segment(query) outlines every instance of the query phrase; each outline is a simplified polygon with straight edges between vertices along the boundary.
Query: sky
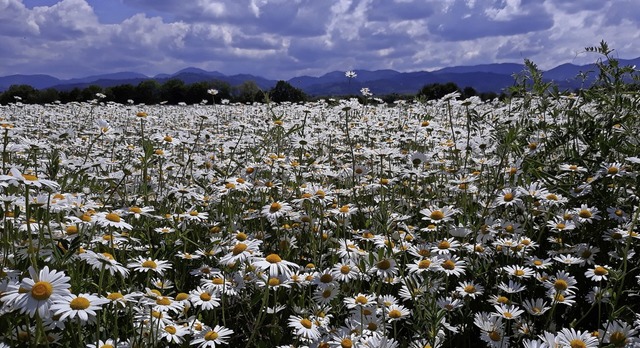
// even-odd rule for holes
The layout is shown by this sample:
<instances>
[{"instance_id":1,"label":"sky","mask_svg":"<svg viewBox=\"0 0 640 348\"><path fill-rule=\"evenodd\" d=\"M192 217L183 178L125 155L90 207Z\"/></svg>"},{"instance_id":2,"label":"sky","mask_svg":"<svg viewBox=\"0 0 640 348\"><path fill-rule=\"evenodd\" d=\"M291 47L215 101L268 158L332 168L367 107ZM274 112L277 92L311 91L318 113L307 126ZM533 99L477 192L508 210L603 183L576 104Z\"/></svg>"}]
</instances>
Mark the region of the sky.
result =
<instances>
[{"instance_id":1,"label":"sky","mask_svg":"<svg viewBox=\"0 0 640 348\"><path fill-rule=\"evenodd\" d=\"M274 79L287 79L301 75L318 76L332 71L393 69L401 72L430 71L449 66L512 62L521 64L526 57L545 70L564 63L583 64L595 62L599 57L583 49L589 46L597 46L602 39L613 48L618 58L635 58L640 56L640 9L636 0L263 0L0 0L0 76L19 74L48 74L62 79L126 71L138 72L150 76L162 73L173 73L188 66L229 75L247 73Z\"/></svg>"}]
</instances>

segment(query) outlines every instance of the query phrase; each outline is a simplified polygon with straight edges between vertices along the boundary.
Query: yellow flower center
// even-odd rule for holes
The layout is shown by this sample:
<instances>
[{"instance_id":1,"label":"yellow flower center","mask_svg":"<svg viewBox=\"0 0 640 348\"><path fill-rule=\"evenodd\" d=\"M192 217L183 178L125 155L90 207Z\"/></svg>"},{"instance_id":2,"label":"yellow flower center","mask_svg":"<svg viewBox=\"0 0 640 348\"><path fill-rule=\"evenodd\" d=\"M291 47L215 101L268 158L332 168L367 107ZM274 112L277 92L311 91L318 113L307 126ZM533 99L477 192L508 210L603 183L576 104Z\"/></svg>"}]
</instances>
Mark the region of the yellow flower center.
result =
<instances>
[{"instance_id":1,"label":"yellow flower center","mask_svg":"<svg viewBox=\"0 0 640 348\"><path fill-rule=\"evenodd\" d=\"M272 213L278 212L282 207L282 205L277 202L271 203L269 211Z\"/></svg>"},{"instance_id":2,"label":"yellow flower center","mask_svg":"<svg viewBox=\"0 0 640 348\"><path fill-rule=\"evenodd\" d=\"M509 192L510 193L506 193L503 197L503 199L505 202L509 202L513 200L514 199L514 195L513 194Z\"/></svg>"},{"instance_id":3,"label":"yellow flower center","mask_svg":"<svg viewBox=\"0 0 640 348\"><path fill-rule=\"evenodd\" d=\"M431 260L429 259L424 259L418 262L418 268L422 269L426 269L430 267L431 263Z\"/></svg>"},{"instance_id":4,"label":"yellow flower center","mask_svg":"<svg viewBox=\"0 0 640 348\"><path fill-rule=\"evenodd\" d=\"M278 278L269 278L268 283L269 286L276 286L280 285L281 282L280 281Z\"/></svg>"},{"instance_id":5,"label":"yellow flower center","mask_svg":"<svg viewBox=\"0 0 640 348\"><path fill-rule=\"evenodd\" d=\"M73 225L71 225L66 227L65 232L68 235L74 235L78 233L78 229L77 226Z\"/></svg>"},{"instance_id":6,"label":"yellow flower center","mask_svg":"<svg viewBox=\"0 0 640 348\"><path fill-rule=\"evenodd\" d=\"M237 255L245 251L248 247L246 244L242 243L237 243L232 250L232 254L235 255Z\"/></svg>"},{"instance_id":7,"label":"yellow flower center","mask_svg":"<svg viewBox=\"0 0 640 348\"><path fill-rule=\"evenodd\" d=\"M595 266L594 273L595 275L602 276L608 274L608 272L605 268L601 266L597 266L596 268Z\"/></svg>"},{"instance_id":8,"label":"yellow flower center","mask_svg":"<svg viewBox=\"0 0 640 348\"><path fill-rule=\"evenodd\" d=\"M110 260L114 260L114 259L113 255L107 252L102 252L104 253L101 253L104 257Z\"/></svg>"},{"instance_id":9,"label":"yellow flower center","mask_svg":"<svg viewBox=\"0 0 640 348\"><path fill-rule=\"evenodd\" d=\"M488 336L492 341L497 342L501 340L502 338L501 334L498 332L494 330L490 332L489 332Z\"/></svg>"},{"instance_id":10,"label":"yellow flower center","mask_svg":"<svg viewBox=\"0 0 640 348\"><path fill-rule=\"evenodd\" d=\"M517 269L514 271L514 275L519 277L525 275L525 271L521 269Z\"/></svg>"},{"instance_id":11,"label":"yellow flower center","mask_svg":"<svg viewBox=\"0 0 640 348\"><path fill-rule=\"evenodd\" d=\"M586 348L587 346L587 344L582 340L577 338L575 339L574 339L569 342L569 346L572 348Z\"/></svg>"},{"instance_id":12,"label":"yellow flower center","mask_svg":"<svg viewBox=\"0 0 640 348\"><path fill-rule=\"evenodd\" d=\"M396 319L401 317L402 315L401 311L397 309L392 309L394 310L389 311L388 316L393 319Z\"/></svg>"},{"instance_id":13,"label":"yellow flower center","mask_svg":"<svg viewBox=\"0 0 640 348\"><path fill-rule=\"evenodd\" d=\"M353 345L352 341L348 338L343 338L345 339L342 339L340 344L341 348L352 348L353 346Z\"/></svg>"},{"instance_id":14,"label":"yellow flower center","mask_svg":"<svg viewBox=\"0 0 640 348\"><path fill-rule=\"evenodd\" d=\"M360 295L361 296L357 296L355 300L355 303L359 304L364 305L368 303L368 299L364 296Z\"/></svg>"},{"instance_id":15,"label":"yellow flower center","mask_svg":"<svg viewBox=\"0 0 640 348\"><path fill-rule=\"evenodd\" d=\"M53 291L53 287L51 283L44 281L39 281L34 284L31 290L31 296L35 299L39 301L46 300L52 295Z\"/></svg>"},{"instance_id":16,"label":"yellow flower center","mask_svg":"<svg viewBox=\"0 0 640 348\"><path fill-rule=\"evenodd\" d=\"M23 178L28 181L36 181L38 180L37 176L29 174L22 174Z\"/></svg>"},{"instance_id":17,"label":"yellow flower center","mask_svg":"<svg viewBox=\"0 0 640 348\"><path fill-rule=\"evenodd\" d=\"M87 299L83 297L75 297L70 303L70 308L74 310L82 310L87 309L90 305L90 301Z\"/></svg>"},{"instance_id":18,"label":"yellow flower center","mask_svg":"<svg viewBox=\"0 0 640 348\"><path fill-rule=\"evenodd\" d=\"M475 286L471 285L467 285L464 287L464 291L467 293L472 294L476 292L476 290Z\"/></svg>"},{"instance_id":19,"label":"yellow flower center","mask_svg":"<svg viewBox=\"0 0 640 348\"><path fill-rule=\"evenodd\" d=\"M170 326L170 325L164 328L165 331L172 335L176 333L177 331L177 330L174 326Z\"/></svg>"},{"instance_id":20,"label":"yellow flower center","mask_svg":"<svg viewBox=\"0 0 640 348\"><path fill-rule=\"evenodd\" d=\"M340 272L343 274L348 274L350 272L351 268L351 267L347 265L343 265L342 267L341 265Z\"/></svg>"},{"instance_id":21,"label":"yellow flower center","mask_svg":"<svg viewBox=\"0 0 640 348\"><path fill-rule=\"evenodd\" d=\"M142 209L139 207L136 206L129 208L129 211L133 213L138 214L142 213Z\"/></svg>"},{"instance_id":22,"label":"yellow flower center","mask_svg":"<svg viewBox=\"0 0 640 348\"><path fill-rule=\"evenodd\" d=\"M561 279L557 279L554 283L554 288L558 291L564 291L568 289L568 284L565 280Z\"/></svg>"},{"instance_id":23,"label":"yellow flower center","mask_svg":"<svg viewBox=\"0 0 640 348\"><path fill-rule=\"evenodd\" d=\"M268 262L273 264L274 263L278 263L282 261L282 259L278 256L280 255L274 254L270 254L264 259Z\"/></svg>"},{"instance_id":24,"label":"yellow flower center","mask_svg":"<svg viewBox=\"0 0 640 348\"><path fill-rule=\"evenodd\" d=\"M612 344L617 347L622 347L628 343L627 341L627 337L624 332L618 331L614 331L616 332L611 333L609 340L611 344Z\"/></svg>"},{"instance_id":25,"label":"yellow flower center","mask_svg":"<svg viewBox=\"0 0 640 348\"><path fill-rule=\"evenodd\" d=\"M109 213L105 215L105 218L109 221L113 222L118 223L122 220L121 219L119 215L115 213Z\"/></svg>"},{"instance_id":26,"label":"yellow flower center","mask_svg":"<svg viewBox=\"0 0 640 348\"><path fill-rule=\"evenodd\" d=\"M310 329L312 327L312 323L309 319L303 318L305 319L300 320L300 324L307 329Z\"/></svg>"},{"instance_id":27,"label":"yellow flower center","mask_svg":"<svg viewBox=\"0 0 640 348\"><path fill-rule=\"evenodd\" d=\"M156 302L157 305L166 306L171 304L173 302L167 297L161 297L157 299Z\"/></svg>"},{"instance_id":28,"label":"yellow flower center","mask_svg":"<svg viewBox=\"0 0 640 348\"><path fill-rule=\"evenodd\" d=\"M608 168L607 171L608 174L613 175L617 174L619 171L618 167L612 166Z\"/></svg>"},{"instance_id":29,"label":"yellow flower center","mask_svg":"<svg viewBox=\"0 0 640 348\"><path fill-rule=\"evenodd\" d=\"M340 213L348 213L350 209L348 205L344 205L340 207L339 210Z\"/></svg>"},{"instance_id":30,"label":"yellow flower center","mask_svg":"<svg viewBox=\"0 0 640 348\"><path fill-rule=\"evenodd\" d=\"M107 298L108 300L113 301L118 300L124 297L120 292L119 292L108 293Z\"/></svg>"},{"instance_id":31,"label":"yellow flower center","mask_svg":"<svg viewBox=\"0 0 640 348\"><path fill-rule=\"evenodd\" d=\"M189 294L183 292L176 294L176 301L183 301L188 299L189 298Z\"/></svg>"},{"instance_id":32,"label":"yellow flower center","mask_svg":"<svg viewBox=\"0 0 640 348\"><path fill-rule=\"evenodd\" d=\"M592 217L592 213L589 210L585 209L581 209L578 215L582 218L583 218L587 219Z\"/></svg>"},{"instance_id":33,"label":"yellow flower center","mask_svg":"<svg viewBox=\"0 0 640 348\"><path fill-rule=\"evenodd\" d=\"M499 296L496 301L499 303L506 304L508 304L510 302L508 298L504 296Z\"/></svg>"},{"instance_id":34,"label":"yellow flower center","mask_svg":"<svg viewBox=\"0 0 640 348\"><path fill-rule=\"evenodd\" d=\"M442 240L438 245L438 248L442 250L447 249L449 249L451 246L450 242L446 240Z\"/></svg>"},{"instance_id":35,"label":"yellow flower center","mask_svg":"<svg viewBox=\"0 0 640 348\"><path fill-rule=\"evenodd\" d=\"M206 341L213 341L217 339L219 337L218 333L217 333L213 331L210 331L206 333L204 337Z\"/></svg>"},{"instance_id":36,"label":"yellow flower center","mask_svg":"<svg viewBox=\"0 0 640 348\"><path fill-rule=\"evenodd\" d=\"M439 210L434 210L430 215L430 219L433 220L440 220L444 218L444 214L443 212Z\"/></svg>"},{"instance_id":37,"label":"yellow flower center","mask_svg":"<svg viewBox=\"0 0 640 348\"><path fill-rule=\"evenodd\" d=\"M209 301L211 300L211 296L208 292L204 292L200 294L199 298L203 301Z\"/></svg>"},{"instance_id":38,"label":"yellow flower center","mask_svg":"<svg viewBox=\"0 0 640 348\"><path fill-rule=\"evenodd\" d=\"M156 262L155 262L152 260L146 260L140 265L145 268L155 269L157 266Z\"/></svg>"},{"instance_id":39,"label":"yellow flower center","mask_svg":"<svg viewBox=\"0 0 640 348\"><path fill-rule=\"evenodd\" d=\"M378 269L385 270L389 269L391 267L391 263L388 259L384 259L384 260L378 262L377 265Z\"/></svg>"},{"instance_id":40,"label":"yellow flower center","mask_svg":"<svg viewBox=\"0 0 640 348\"><path fill-rule=\"evenodd\" d=\"M455 264L453 260L447 259L449 260L444 261L441 266L445 269L447 270L451 270L455 269Z\"/></svg>"},{"instance_id":41,"label":"yellow flower center","mask_svg":"<svg viewBox=\"0 0 640 348\"><path fill-rule=\"evenodd\" d=\"M333 276L331 274L325 273L327 274L323 274L320 278L320 281L323 283L329 283L333 281Z\"/></svg>"}]
</instances>

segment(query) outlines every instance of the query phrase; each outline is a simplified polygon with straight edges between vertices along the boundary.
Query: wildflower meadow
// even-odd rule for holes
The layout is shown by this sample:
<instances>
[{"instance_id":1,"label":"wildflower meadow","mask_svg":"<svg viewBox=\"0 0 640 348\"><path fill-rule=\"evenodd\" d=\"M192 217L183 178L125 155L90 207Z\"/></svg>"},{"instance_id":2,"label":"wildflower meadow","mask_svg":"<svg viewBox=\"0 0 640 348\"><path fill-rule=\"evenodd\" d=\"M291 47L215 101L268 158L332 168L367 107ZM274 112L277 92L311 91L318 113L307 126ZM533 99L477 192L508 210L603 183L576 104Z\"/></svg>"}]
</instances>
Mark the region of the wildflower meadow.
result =
<instances>
[{"instance_id":1,"label":"wildflower meadow","mask_svg":"<svg viewBox=\"0 0 640 348\"><path fill-rule=\"evenodd\" d=\"M636 68L619 66L605 45L589 50L598 57L594 83L574 93L561 93L529 60L526 71L515 78L511 96L504 100L460 99L456 92L434 101L419 100L384 104L367 90L363 99L327 99L303 103L160 105L118 104L96 100L84 103L29 105L14 103L0 108L2 167L0 186L1 243L0 248L0 347L463 347L640 347L639 227L640 95L633 87Z\"/></svg>"}]
</instances>

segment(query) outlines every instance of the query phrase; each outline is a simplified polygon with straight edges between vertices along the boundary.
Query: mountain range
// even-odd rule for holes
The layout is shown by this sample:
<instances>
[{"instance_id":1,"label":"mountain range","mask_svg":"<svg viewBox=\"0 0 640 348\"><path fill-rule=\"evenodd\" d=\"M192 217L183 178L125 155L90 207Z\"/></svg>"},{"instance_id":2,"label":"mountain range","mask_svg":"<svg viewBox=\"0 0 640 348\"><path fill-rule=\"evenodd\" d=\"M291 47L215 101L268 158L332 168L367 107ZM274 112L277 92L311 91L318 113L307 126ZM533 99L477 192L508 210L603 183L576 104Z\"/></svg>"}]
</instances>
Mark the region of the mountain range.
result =
<instances>
[{"instance_id":1,"label":"mountain range","mask_svg":"<svg viewBox=\"0 0 640 348\"><path fill-rule=\"evenodd\" d=\"M432 71L400 72L393 70L354 70L358 76L349 80L343 71L334 71L318 77L306 76L294 77L286 82L312 96L320 96L358 94L361 88L367 87L375 95L396 94L414 94L427 84L452 82L461 87L472 87L479 92L501 92L515 83L514 75L524 72L525 64L507 63L495 63L469 66L454 66ZM152 79L161 83L171 79L178 79L187 84L205 81L218 80L226 82L232 86L237 86L246 81L254 81L262 90L267 90L276 85L277 81L247 74L227 75L217 71L207 71L197 68L190 67L171 74L160 74L152 77L134 72L121 72L63 80L49 75L13 75L0 77L0 92L6 90L12 85L29 85L36 89L54 88L60 90L70 90L74 88L85 88L91 85L97 85L103 88L126 84L136 85L143 81ZM544 79L556 83L560 89L574 90L593 80L597 71L596 64L578 65L566 63L543 72ZM619 59L620 66L633 65L640 65L640 57L633 59ZM581 80L577 75L589 73L586 81Z\"/></svg>"}]
</instances>

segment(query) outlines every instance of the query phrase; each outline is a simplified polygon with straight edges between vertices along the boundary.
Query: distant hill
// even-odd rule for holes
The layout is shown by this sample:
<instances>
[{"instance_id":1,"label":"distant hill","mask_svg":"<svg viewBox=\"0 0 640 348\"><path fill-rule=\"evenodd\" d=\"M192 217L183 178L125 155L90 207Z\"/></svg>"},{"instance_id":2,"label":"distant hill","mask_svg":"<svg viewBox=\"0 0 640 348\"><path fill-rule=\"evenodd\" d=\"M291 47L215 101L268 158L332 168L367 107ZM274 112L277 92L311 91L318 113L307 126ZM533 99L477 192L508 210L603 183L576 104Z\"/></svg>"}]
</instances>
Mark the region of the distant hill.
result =
<instances>
[{"instance_id":1,"label":"distant hill","mask_svg":"<svg viewBox=\"0 0 640 348\"><path fill-rule=\"evenodd\" d=\"M355 70L357 77L350 79L346 77L344 71L333 71L318 77L306 76L295 77L286 81L312 96L322 96L359 94L361 88L368 87L375 96L394 93L403 94L414 94L426 84L454 82L461 88L472 87L479 92L502 92L514 83L514 74L521 73L525 68L523 64L509 63L496 63L470 66L458 66L448 67L433 71L403 72L392 70ZM29 85L37 89L54 88L60 90L69 90L75 88L85 88L91 85L109 87L125 84L136 85L145 80L155 80L161 83L171 79L178 79L187 84L216 80L223 81L233 86L238 86L247 81L253 81L265 91L276 85L277 81L249 74L226 75L217 71L208 71L193 67L189 67L171 74L161 74L151 77L135 72L121 72L63 80L47 75L13 75L0 77L0 93L13 85ZM595 77L596 64L581 65L563 64L543 72L545 80L556 82L562 89L574 89L592 81ZM640 57L628 60L620 59L620 65L640 65ZM584 82L578 75L586 73L587 78Z\"/></svg>"}]
</instances>

